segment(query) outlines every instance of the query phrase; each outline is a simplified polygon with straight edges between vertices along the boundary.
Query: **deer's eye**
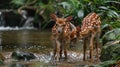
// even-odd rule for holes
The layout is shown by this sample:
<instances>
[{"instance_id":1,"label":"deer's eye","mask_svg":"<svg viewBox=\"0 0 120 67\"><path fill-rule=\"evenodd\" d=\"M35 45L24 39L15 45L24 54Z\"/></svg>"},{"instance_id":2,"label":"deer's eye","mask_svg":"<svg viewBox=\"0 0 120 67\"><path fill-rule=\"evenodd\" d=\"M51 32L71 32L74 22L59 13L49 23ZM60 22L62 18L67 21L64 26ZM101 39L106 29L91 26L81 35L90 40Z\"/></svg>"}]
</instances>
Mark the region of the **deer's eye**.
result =
<instances>
[{"instance_id":1,"label":"deer's eye","mask_svg":"<svg viewBox=\"0 0 120 67\"><path fill-rule=\"evenodd\" d=\"M58 24L54 24L57 26L58 26Z\"/></svg>"},{"instance_id":2,"label":"deer's eye","mask_svg":"<svg viewBox=\"0 0 120 67\"><path fill-rule=\"evenodd\" d=\"M66 25L61 25L64 26Z\"/></svg>"}]
</instances>

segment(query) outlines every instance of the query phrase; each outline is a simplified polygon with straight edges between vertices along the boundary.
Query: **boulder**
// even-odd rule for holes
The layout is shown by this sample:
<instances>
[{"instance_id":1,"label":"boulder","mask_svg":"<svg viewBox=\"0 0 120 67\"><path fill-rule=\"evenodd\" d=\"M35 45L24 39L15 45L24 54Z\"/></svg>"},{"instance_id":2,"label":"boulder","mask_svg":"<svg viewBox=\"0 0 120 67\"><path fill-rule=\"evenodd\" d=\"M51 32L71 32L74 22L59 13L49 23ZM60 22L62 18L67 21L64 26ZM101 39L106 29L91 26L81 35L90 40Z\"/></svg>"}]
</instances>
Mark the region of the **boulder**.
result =
<instances>
[{"instance_id":1,"label":"boulder","mask_svg":"<svg viewBox=\"0 0 120 67\"><path fill-rule=\"evenodd\" d=\"M104 46L107 42L113 41L120 40L120 28L116 28L118 29L114 29L110 31L108 31L107 34L106 32L104 36L103 34L102 41Z\"/></svg>"},{"instance_id":2,"label":"boulder","mask_svg":"<svg viewBox=\"0 0 120 67\"><path fill-rule=\"evenodd\" d=\"M19 26L21 23L21 19L22 17L16 12L12 10L10 11L8 11L2 12L4 21L6 21L2 24L5 24L2 26L8 27L6 26L14 27Z\"/></svg>"},{"instance_id":3,"label":"boulder","mask_svg":"<svg viewBox=\"0 0 120 67\"><path fill-rule=\"evenodd\" d=\"M27 52L18 51L14 51L11 56L13 58L17 60L21 60L28 61L32 59L35 59L36 58L34 54Z\"/></svg>"}]
</instances>

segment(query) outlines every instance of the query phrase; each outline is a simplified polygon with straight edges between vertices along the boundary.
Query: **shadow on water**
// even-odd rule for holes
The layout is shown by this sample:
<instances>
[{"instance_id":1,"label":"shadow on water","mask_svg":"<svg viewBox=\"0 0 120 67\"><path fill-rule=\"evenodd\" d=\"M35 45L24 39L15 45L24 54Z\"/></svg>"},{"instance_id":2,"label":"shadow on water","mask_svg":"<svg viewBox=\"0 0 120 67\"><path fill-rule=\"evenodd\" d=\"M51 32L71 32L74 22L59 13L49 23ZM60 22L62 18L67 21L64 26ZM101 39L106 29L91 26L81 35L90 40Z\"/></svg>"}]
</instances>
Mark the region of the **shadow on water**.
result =
<instances>
[{"instance_id":1,"label":"shadow on water","mask_svg":"<svg viewBox=\"0 0 120 67\"><path fill-rule=\"evenodd\" d=\"M4 67L62 67L60 66L67 67L80 67L79 63L80 64L84 65L83 66L87 63L86 62L82 62L82 60L83 54L81 53L82 47L83 46L79 44L81 43L76 44L76 47L71 49L69 49L68 54L68 60L66 61L62 61L64 62L57 63L57 66L51 63L51 58L53 54L52 53L52 43L50 39L51 32L42 32L38 30L10 30L6 31L0 31L0 41L2 49L1 48L2 53L5 57L5 61L4 61L5 63L1 66ZM19 61L12 58L11 57L12 52L18 50L28 52L30 52L34 54L36 58L37 59L33 59L29 61Z\"/></svg>"}]
</instances>

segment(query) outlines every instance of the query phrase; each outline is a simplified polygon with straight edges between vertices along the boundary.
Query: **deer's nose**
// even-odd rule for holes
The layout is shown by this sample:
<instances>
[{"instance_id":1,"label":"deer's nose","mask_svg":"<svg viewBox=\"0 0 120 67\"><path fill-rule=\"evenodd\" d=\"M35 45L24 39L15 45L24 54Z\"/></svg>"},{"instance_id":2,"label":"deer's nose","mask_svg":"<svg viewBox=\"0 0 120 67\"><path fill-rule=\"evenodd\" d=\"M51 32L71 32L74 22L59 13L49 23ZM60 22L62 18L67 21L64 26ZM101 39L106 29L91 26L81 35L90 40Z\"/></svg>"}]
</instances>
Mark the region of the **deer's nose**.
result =
<instances>
[{"instance_id":1,"label":"deer's nose","mask_svg":"<svg viewBox=\"0 0 120 67\"><path fill-rule=\"evenodd\" d=\"M60 31L57 32L60 33Z\"/></svg>"}]
</instances>

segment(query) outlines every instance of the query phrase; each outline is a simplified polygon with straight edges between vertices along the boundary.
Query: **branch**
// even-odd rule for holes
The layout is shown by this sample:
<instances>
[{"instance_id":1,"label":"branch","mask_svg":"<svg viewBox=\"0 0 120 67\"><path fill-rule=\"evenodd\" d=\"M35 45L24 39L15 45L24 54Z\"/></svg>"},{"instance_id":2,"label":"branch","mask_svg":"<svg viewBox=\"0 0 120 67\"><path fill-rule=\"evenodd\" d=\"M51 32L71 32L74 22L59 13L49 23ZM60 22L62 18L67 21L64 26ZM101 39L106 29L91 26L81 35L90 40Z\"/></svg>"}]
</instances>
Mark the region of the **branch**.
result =
<instances>
[{"instance_id":1,"label":"branch","mask_svg":"<svg viewBox=\"0 0 120 67\"><path fill-rule=\"evenodd\" d=\"M29 1L19 8L18 9L18 13L20 13L23 8L36 9L34 6L29 6L34 4L38 1L36 0L31 1L33 2L29 2Z\"/></svg>"},{"instance_id":2,"label":"branch","mask_svg":"<svg viewBox=\"0 0 120 67\"><path fill-rule=\"evenodd\" d=\"M116 44L120 43L120 40L116 40L118 41L115 41L111 44Z\"/></svg>"},{"instance_id":3,"label":"branch","mask_svg":"<svg viewBox=\"0 0 120 67\"><path fill-rule=\"evenodd\" d=\"M30 0L29 0L27 4L26 2L26 5L32 5L36 3L37 1L38 0L33 0L31 3Z\"/></svg>"}]
</instances>

